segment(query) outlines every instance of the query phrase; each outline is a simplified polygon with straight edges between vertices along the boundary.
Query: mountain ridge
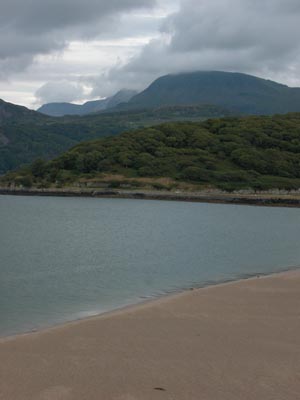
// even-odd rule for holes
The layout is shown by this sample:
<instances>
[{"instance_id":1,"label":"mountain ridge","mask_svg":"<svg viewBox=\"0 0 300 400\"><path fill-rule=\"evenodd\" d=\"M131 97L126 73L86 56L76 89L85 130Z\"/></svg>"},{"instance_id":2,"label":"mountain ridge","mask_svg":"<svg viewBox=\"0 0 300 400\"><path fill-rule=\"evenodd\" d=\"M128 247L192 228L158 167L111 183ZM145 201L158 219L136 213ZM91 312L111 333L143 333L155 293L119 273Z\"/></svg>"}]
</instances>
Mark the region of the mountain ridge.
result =
<instances>
[{"instance_id":1,"label":"mountain ridge","mask_svg":"<svg viewBox=\"0 0 300 400\"><path fill-rule=\"evenodd\" d=\"M105 99L95 100L86 102L83 104L77 104L65 102L59 102L47 103L41 106L37 111L41 113L49 116L60 117L68 115L86 115L95 112L105 111L106 110L114 107L121 103L129 101L137 92L132 90L126 89L122 89L114 95Z\"/></svg>"},{"instance_id":2,"label":"mountain ridge","mask_svg":"<svg viewBox=\"0 0 300 400\"><path fill-rule=\"evenodd\" d=\"M125 105L121 105L123 109L129 108L134 108L138 106L147 108L169 105L213 104L218 106L225 107L233 112L248 114L269 114L293 112L300 111L300 88L291 88L286 85L269 80L246 74L235 72L211 71L195 71L185 73L171 74L160 77L150 84L146 89L135 96Z\"/></svg>"},{"instance_id":3,"label":"mountain ridge","mask_svg":"<svg viewBox=\"0 0 300 400\"><path fill-rule=\"evenodd\" d=\"M171 75L167 75L156 80L148 88L125 103L113 106L122 99L116 95L110 105L115 107L81 116L51 117L24 107L0 100L0 174L30 162L39 157L50 159L54 157L79 142L105 136L115 135L125 131L170 121L193 121L231 115L245 115L251 111L254 114L268 114L275 110L279 114L283 114L286 109L289 111L300 110L300 88L293 88L268 80L244 74L206 71ZM210 100L220 104L225 102L227 106L205 103L196 106L194 103L201 100L201 95L203 100ZM178 104L167 105L164 103L172 103L174 96ZM88 102L89 107L94 107L93 102ZM240 106L237 111L235 104ZM202 91L198 90L200 84Z\"/></svg>"},{"instance_id":4,"label":"mountain ridge","mask_svg":"<svg viewBox=\"0 0 300 400\"><path fill-rule=\"evenodd\" d=\"M18 118L18 119L23 121L26 120L45 120L48 118L47 117L34 110L28 109L27 107L19 105L4 101L3 99L0 99L0 126L7 121Z\"/></svg>"}]
</instances>

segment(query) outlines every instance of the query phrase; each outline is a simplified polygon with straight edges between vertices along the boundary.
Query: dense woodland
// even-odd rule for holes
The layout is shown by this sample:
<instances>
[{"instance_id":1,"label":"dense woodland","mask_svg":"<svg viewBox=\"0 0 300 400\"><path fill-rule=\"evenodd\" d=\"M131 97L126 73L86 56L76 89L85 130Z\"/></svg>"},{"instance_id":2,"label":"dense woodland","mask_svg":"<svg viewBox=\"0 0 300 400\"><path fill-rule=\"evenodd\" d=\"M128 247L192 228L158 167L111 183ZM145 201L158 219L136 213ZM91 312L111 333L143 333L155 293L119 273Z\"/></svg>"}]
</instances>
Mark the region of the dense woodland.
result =
<instances>
[{"instance_id":1,"label":"dense woodland","mask_svg":"<svg viewBox=\"0 0 300 400\"><path fill-rule=\"evenodd\" d=\"M72 116L57 118L46 116L19 106L0 101L0 175L10 170L18 168L24 164L30 163L38 158L51 159L69 149L80 142L106 136L115 135L128 130L169 121L184 120L200 120L206 118L231 114L220 107L207 105L197 106L166 107L149 110L139 110L118 112L114 113L92 114L85 116Z\"/></svg>"},{"instance_id":2,"label":"dense woodland","mask_svg":"<svg viewBox=\"0 0 300 400\"><path fill-rule=\"evenodd\" d=\"M42 187L72 185L78 181L98 178L110 174L129 178L152 177L170 177L175 182L190 182L202 186L212 186L227 190L246 188L263 189L279 188L292 189L300 189L300 113L283 115L256 117L232 117L195 122L166 123L158 126L139 129L116 136L81 143L57 158L49 162L37 160L31 166L5 176L2 181L8 184Z\"/></svg>"},{"instance_id":3,"label":"dense woodland","mask_svg":"<svg viewBox=\"0 0 300 400\"><path fill-rule=\"evenodd\" d=\"M234 115L273 115L277 113L298 112L300 108L300 88L293 88L267 80L244 74L213 71L196 71L196 72L167 75L156 79L150 86L140 93L132 97L133 93L124 98L121 91L111 98L86 103L82 106L67 104L50 104L49 107L63 107L68 106L68 110L59 110L67 113L70 108L80 109L82 113L99 110L83 116L78 115L59 117L52 117L18 106L0 100L0 175L30 163L39 158L50 160L81 142L118 134L134 129L147 127L169 121L196 121L211 118ZM182 173L180 167L175 171L168 171L177 179L181 179ZM103 105L113 107L108 110L99 111ZM217 181L214 174L207 175L209 180ZM214 149L201 149L210 153L215 154ZM132 165L133 170L139 170L138 166ZM229 163L227 152L226 159ZM124 101L129 98L128 102Z\"/></svg>"}]
</instances>

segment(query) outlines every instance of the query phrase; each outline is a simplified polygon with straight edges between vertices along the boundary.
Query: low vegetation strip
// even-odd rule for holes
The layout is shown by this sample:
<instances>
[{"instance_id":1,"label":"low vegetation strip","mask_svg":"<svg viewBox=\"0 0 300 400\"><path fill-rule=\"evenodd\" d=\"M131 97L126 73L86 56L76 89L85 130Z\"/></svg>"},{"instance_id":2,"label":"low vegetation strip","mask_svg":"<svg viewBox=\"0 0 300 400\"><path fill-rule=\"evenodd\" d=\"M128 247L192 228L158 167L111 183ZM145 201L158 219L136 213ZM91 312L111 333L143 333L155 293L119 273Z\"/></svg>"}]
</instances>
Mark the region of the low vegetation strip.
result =
<instances>
[{"instance_id":1,"label":"low vegetation strip","mask_svg":"<svg viewBox=\"0 0 300 400\"><path fill-rule=\"evenodd\" d=\"M300 207L300 192L291 194L258 193L254 194L248 193L249 194L234 193L230 194L225 192L181 192L151 191L135 191L107 189L99 190L71 188L42 189L32 188L0 188L0 195L38 196L73 197L118 198L156 200L181 201L196 202L252 205L259 206L296 207Z\"/></svg>"}]
</instances>

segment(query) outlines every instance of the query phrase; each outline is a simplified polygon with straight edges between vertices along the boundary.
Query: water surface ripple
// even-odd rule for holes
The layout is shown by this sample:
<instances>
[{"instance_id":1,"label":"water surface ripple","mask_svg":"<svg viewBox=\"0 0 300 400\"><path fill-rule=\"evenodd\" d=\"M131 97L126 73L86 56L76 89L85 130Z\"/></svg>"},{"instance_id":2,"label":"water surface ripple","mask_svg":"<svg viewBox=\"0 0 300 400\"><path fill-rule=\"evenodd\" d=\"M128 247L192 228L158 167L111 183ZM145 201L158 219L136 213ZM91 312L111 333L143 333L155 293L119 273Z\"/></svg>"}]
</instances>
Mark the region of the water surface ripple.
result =
<instances>
[{"instance_id":1,"label":"water surface ripple","mask_svg":"<svg viewBox=\"0 0 300 400\"><path fill-rule=\"evenodd\" d=\"M8 335L32 330L110 310L154 296L184 288L229 280L259 273L268 273L300 265L300 209L253 207L243 206L159 201L110 199L0 196L0 335Z\"/></svg>"}]
</instances>

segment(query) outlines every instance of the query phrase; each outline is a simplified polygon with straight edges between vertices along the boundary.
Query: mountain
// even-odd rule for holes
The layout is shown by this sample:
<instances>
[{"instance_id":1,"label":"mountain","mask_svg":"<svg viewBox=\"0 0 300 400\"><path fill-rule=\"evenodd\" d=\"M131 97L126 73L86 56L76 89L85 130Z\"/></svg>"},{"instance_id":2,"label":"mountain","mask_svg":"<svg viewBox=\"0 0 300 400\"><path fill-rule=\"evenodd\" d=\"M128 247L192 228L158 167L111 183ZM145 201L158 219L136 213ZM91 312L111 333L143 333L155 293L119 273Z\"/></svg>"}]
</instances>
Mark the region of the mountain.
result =
<instances>
[{"instance_id":1,"label":"mountain","mask_svg":"<svg viewBox=\"0 0 300 400\"><path fill-rule=\"evenodd\" d=\"M23 164L29 163L38 158L51 159L81 141L118 134L127 130L157 124L166 121L189 120L198 120L231 114L227 111L215 106L171 107L160 108L155 110L125 111L112 113L94 113L84 116L50 117L35 111L0 100L0 175L8 171L19 167Z\"/></svg>"},{"instance_id":2,"label":"mountain","mask_svg":"<svg viewBox=\"0 0 300 400\"><path fill-rule=\"evenodd\" d=\"M66 128L64 134L58 127L53 129L53 125L54 121L49 117L27 108L0 100L0 175L8 170L14 169L25 163L29 162L40 156L44 156L50 158L64 151L78 142L68 137L69 133Z\"/></svg>"},{"instance_id":3,"label":"mountain","mask_svg":"<svg viewBox=\"0 0 300 400\"><path fill-rule=\"evenodd\" d=\"M47 103L40 107L37 111L46 115L58 117L68 115L85 115L90 113L102 111L116 106L121 103L128 102L138 92L131 90L123 89L116 93L114 96L103 99L93 101L89 101L81 105L70 103L61 102L63 103Z\"/></svg>"},{"instance_id":4,"label":"mountain","mask_svg":"<svg viewBox=\"0 0 300 400\"><path fill-rule=\"evenodd\" d=\"M0 99L0 127L5 123L9 121L16 121L16 120L20 122L29 121L37 121L46 120L46 118L42 115L35 111L27 109L26 107L21 106L6 102L4 100Z\"/></svg>"},{"instance_id":5,"label":"mountain","mask_svg":"<svg viewBox=\"0 0 300 400\"><path fill-rule=\"evenodd\" d=\"M41 106L37 111L43 114L50 116L58 117L66 115L80 115L83 105L79 105L70 103L62 102L55 102L53 103L48 103Z\"/></svg>"},{"instance_id":6,"label":"mountain","mask_svg":"<svg viewBox=\"0 0 300 400\"><path fill-rule=\"evenodd\" d=\"M127 89L123 89L118 92L113 96L107 99L108 100L107 102L106 109L109 109L115 107L119 104L123 103L127 103L131 98L137 94L137 91Z\"/></svg>"},{"instance_id":7,"label":"mountain","mask_svg":"<svg viewBox=\"0 0 300 400\"><path fill-rule=\"evenodd\" d=\"M0 99L0 174L1 172L1 166L4 162L3 149L5 147L9 147L11 140L10 129L7 129L7 125L12 127L17 124L24 125L22 124L30 123L37 124L42 122L46 123L47 117L32 110L27 109L26 107L15 105L11 103L6 102Z\"/></svg>"},{"instance_id":8,"label":"mountain","mask_svg":"<svg viewBox=\"0 0 300 400\"><path fill-rule=\"evenodd\" d=\"M268 80L245 74L239 73L212 71L200 71L196 72L184 73L163 76L154 81L151 85L139 94L129 90L122 90L110 98L88 102L82 105L66 103L50 103L41 107L38 111L48 115L56 116L71 115L84 115L94 112L113 111L111 112L145 109L151 109L170 106L213 105L224 108L236 114L267 115L300 111L300 88L293 88Z\"/></svg>"},{"instance_id":9,"label":"mountain","mask_svg":"<svg viewBox=\"0 0 300 400\"><path fill-rule=\"evenodd\" d=\"M4 176L1 183L42 187L54 187L86 185L116 187L148 187L173 190L192 184L194 188L215 187L227 190L253 188L258 190L273 189L300 189L300 113L294 114L268 116L234 117L219 119L211 119L200 122L185 122L167 123L153 127L144 128L124 133L116 137L108 137L79 144L52 161L47 162L39 160L30 166Z\"/></svg>"},{"instance_id":10,"label":"mountain","mask_svg":"<svg viewBox=\"0 0 300 400\"><path fill-rule=\"evenodd\" d=\"M234 112L249 114L269 114L293 112L300 111L300 88L293 88L271 81L240 73L235 73L212 71L184 73L164 76L157 79L146 89L132 98L127 105L122 105L122 109L150 108L171 105L212 104L226 108Z\"/></svg>"}]
</instances>

